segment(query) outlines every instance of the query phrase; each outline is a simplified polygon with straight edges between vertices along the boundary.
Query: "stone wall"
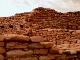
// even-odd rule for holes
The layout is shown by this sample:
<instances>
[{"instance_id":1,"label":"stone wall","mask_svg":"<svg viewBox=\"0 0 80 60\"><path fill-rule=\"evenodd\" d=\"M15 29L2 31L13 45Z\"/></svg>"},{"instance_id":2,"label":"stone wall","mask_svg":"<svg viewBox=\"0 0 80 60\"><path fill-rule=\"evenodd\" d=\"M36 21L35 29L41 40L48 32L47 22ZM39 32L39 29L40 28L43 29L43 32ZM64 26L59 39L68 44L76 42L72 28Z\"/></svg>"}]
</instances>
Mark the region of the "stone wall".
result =
<instances>
[{"instance_id":1,"label":"stone wall","mask_svg":"<svg viewBox=\"0 0 80 60\"><path fill-rule=\"evenodd\" d=\"M1 17L0 20L0 60L80 60L80 29L79 31L80 27L80 14L79 10L78 12L70 12L64 13L58 12L52 9L39 7L40 8L36 8L31 11L33 12L26 12L13 15L15 16L5 17Z\"/></svg>"},{"instance_id":2,"label":"stone wall","mask_svg":"<svg viewBox=\"0 0 80 60\"><path fill-rule=\"evenodd\" d=\"M0 59L5 60L62 60L60 59L65 60L70 60L68 59L72 60L73 58L73 60L77 59L79 60L80 58L80 31L78 30L74 30L76 31L72 30L67 31L69 30L55 29L51 30L53 29L41 29L43 30L39 29L41 30L36 30L36 34L34 36L34 33L29 36L24 35L12 34L8 34L0 35L0 52L1 56L0 54ZM41 34L42 33L44 34Z\"/></svg>"},{"instance_id":3,"label":"stone wall","mask_svg":"<svg viewBox=\"0 0 80 60\"><path fill-rule=\"evenodd\" d=\"M43 29L48 28L55 29L53 28L60 29L64 29L79 30L80 28L80 19L79 15L80 17L80 12L79 11L75 12L70 12L64 13L58 12L52 9L48 8L39 7L34 9L33 8L32 12L17 13L13 16L7 17L0 17L0 34L6 34L10 33L15 34L28 34L26 33L28 28L35 29Z\"/></svg>"}]
</instances>

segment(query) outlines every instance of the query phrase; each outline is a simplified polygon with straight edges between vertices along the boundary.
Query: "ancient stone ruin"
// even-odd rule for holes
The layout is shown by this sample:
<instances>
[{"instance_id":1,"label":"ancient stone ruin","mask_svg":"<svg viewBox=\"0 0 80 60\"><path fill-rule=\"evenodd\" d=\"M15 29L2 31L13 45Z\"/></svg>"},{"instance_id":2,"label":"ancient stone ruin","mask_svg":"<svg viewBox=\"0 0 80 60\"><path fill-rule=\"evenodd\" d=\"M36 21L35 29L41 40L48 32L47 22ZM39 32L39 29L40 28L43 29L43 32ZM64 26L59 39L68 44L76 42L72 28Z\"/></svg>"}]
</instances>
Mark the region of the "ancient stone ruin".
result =
<instances>
[{"instance_id":1,"label":"ancient stone ruin","mask_svg":"<svg viewBox=\"0 0 80 60\"><path fill-rule=\"evenodd\" d=\"M31 12L17 13L13 16L7 17L0 17L0 60L80 60L80 11L74 12L70 12L64 13L58 12L52 9L48 8L39 7L34 9Z\"/></svg>"}]
</instances>

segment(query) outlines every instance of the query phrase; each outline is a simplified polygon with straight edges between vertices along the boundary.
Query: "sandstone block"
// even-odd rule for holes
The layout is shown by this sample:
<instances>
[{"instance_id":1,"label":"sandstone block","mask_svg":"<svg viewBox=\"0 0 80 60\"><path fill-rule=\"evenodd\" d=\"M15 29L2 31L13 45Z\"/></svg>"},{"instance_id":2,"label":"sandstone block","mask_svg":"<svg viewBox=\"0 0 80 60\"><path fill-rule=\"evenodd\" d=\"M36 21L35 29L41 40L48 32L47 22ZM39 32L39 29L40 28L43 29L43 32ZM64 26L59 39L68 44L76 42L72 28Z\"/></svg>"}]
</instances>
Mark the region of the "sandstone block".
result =
<instances>
[{"instance_id":1,"label":"sandstone block","mask_svg":"<svg viewBox=\"0 0 80 60\"><path fill-rule=\"evenodd\" d=\"M5 53L6 52L5 48L1 47L0 48L0 53Z\"/></svg>"},{"instance_id":2,"label":"sandstone block","mask_svg":"<svg viewBox=\"0 0 80 60\"><path fill-rule=\"evenodd\" d=\"M43 55L48 53L48 49L35 49L34 52L34 54L42 54Z\"/></svg>"},{"instance_id":3,"label":"sandstone block","mask_svg":"<svg viewBox=\"0 0 80 60\"><path fill-rule=\"evenodd\" d=\"M33 54L33 51L31 50L26 51L18 50L12 50L5 53L7 54L5 55L10 56L20 56L31 55Z\"/></svg>"},{"instance_id":4,"label":"sandstone block","mask_svg":"<svg viewBox=\"0 0 80 60\"><path fill-rule=\"evenodd\" d=\"M77 54L77 51L75 50L67 50L64 52L69 52L71 54Z\"/></svg>"},{"instance_id":5,"label":"sandstone block","mask_svg":"<svg viewBox=\"0 0 80 60\"><path fill-rule=\"evenodd\" d=\"M12 57L7 57L7 60L38 60L38 58L37 57L33 57L29 56L27 57L19 56L16 56Z\"/></svg>"},{"instance_id":6,"label":"sandstone block","mask_svg":"<svg viewBox=\"0 0 80 60\"><path fill-rule=\"evenodd\" d=\"M21 56L25 55L25 52L21 50L13 50L6 52L6 55L9 56Z\"/></svg>"},{"instance_id":7,"label":"sandstone block","mask_svg":"<svg viewBox=\"0 0 80 60\"><path fill-rule=\"evenodd\" d=\"M6 38L5 39L5 40L16 41L29 41L30 40L29 36L20 35L14 34L7 34Z\"/></svg>"},{"instance_id":8,"label":"sandstone block","mask_svg":"<svg viewBox=\"0 0 80 60\"><path fill-rule=\"evenodd\" d=\"M77 43L80 44L80 40L78 38Z\"/></svg>"},{"instance_id":9,"label":"sandstone block","mask_svg":"<svg viewBox=\"0 0 80 60\"><path fill-rule=\"evenodd\" d=\"M0 42L0 46L4 46L4 42Z\"/></svg>"},{"instance_id":10,"label":"sandstone block","mask_svg":"<svg viewBox=\"0 0 80 60\"><path fill-rule=\"evenodd\" d=\"M0 35L0 41L4 41L5 37L4 35Z\"/></svg>"},{"instance_id":11,"label":"sandstone block","mask_svg":"<svg viewBox=\"0 0 80 60\"><path fill-rule=\"evenodd\" d=\"M6 48L27 48L28 46L28 44L27 43L15 42L9 42L6 44Z\"/></svg>"},{"instance_id":12,"label":"sandstone block","mask_svg":"<svg viewBox=\"0 0 80 60\"><path fill-rule=\"evenodd\" d=\"M34 36L30 37L31 41L34 42L40 42L44 41L44 38L40 36Z\"/></svg>"},{"instance_id":13,"label":"sandstone block","mask_svg":"<svg viewBox=\"0 0 80 60\"><path fill-rule=\"evenodd\" d=\"M51 59L55 59L55 54L47 54L47 56Z\"/></svg>"},{"instance_id":14,"label":"sandstone block","mask_svg":"<svg viewBox=\"0 0 80 60\"><path fill-rule=\"evenodd\" d=\"M20 58L20 60L38 60L38 58L36 57L28 57L24 58Z\"/></svg>"},{"instance_id":15,"label":"sandstone block","mask_svg":"<svg viewBox=\"0 0 80 60\"><path fill-rule=\"evenodd\" d=\"M4 56L0 54L0 60L4 60Z\"/></svg>"},{"instance_id":16,"label":"sandstone block","mask_svg":"<svg viewBox=\"0 0 80 60\"><path fill-rule=\"evenodd\" d=\"M39 43L31 43L33 44L29 44L29 48L44 48L44 45L42 45Z\"/></svg>"},{"instance_id":17,"label":"sandstone block","mask_svg":"<svg viewBox=\"0 0 80 60\"><path fill-rule=\"evenodd\" d=\"M41 44L45 46L45 48L51 48L52 47L54 43L52 42L40 42Z\"/></svg>"},{"instance_id":18,"label":"sandstone block","mask_svg":"<svg viewBox=\"0 0 80 60\"><path fill-rule=\"evenodd\" d=\"M80 33L80 30L76 30L77 33Z\"/></svg>"},{"instance_id":19,"label":"sandstone block","mask_svg":"<svg viewBox=\"0 0 80 60\"><path fill-rule=\"evenodd\" d=\"M73 55L68 55L67 58L70 59L74 59L75 56Z\"/></svg>"},{"instance_id":20,"label":"sandstone block","mask_svg":"<svg viewBox=\"0 0 80 60\"><path fill-rule=\"evenodd\" d=\"M51 48L49 52L51 52L49 53L59 54L59 49L57 48Z\"/></svg>"},{"instance_id":21,"label":"sandstone block","mask_svg":"<svg viewBox=\"0 0 80 60\"><path fill-rule=\"evenodd\" d=\"M39 60L52 60L47 56L41 56L40 55Z\"/></svg>"}]
</instances>

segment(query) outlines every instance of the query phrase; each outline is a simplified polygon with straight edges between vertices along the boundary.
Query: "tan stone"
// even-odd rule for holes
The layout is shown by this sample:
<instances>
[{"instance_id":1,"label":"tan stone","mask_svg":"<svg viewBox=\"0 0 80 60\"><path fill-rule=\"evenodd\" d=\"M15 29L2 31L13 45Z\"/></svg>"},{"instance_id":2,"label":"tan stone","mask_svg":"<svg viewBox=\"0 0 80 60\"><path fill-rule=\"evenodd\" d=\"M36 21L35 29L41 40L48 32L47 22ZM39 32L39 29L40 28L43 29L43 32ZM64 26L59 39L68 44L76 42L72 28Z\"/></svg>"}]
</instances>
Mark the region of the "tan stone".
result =
<instances>
[{"instance_id":1,"label":"tan stone","mask_svg":"<svg viewBox=\"0 0 80 60\"><path fill-rule=\"evenodd\" d=\"M48 53L48 49L35 49L34 52L34 54L47 54Z\"/></svg>"},{"instance_id":2,"label":"tan stone","mask_svg":"<svg viewBox=\"0 0 80 60\"><path fill-rule=\"evenodd\" d=\"M16 41L29 41L30 40L29 36L20 35L14 34L7 34L6 38L4 39L6 40L10 40L13 41L11 40Z\"/></svg>"},{"instance_id":3,"label":"tan stone","mask_svg":"<svg viewBox=\"0 0 80 60\"><path fill-rule=\"evenodd\" d=\"M77 33L80 33L80 30L76 30Z\"/></svg>"},{"instance_id":4,"label":"tan stone","mask_svg":"<svg viewBox=\"0 0 80 60\"><path fill-rule=\"evenodd\" d=\"M4 35L0 35L0 41L4 41L5 37Z\"/></svg>"},{"instance_id":5,"label":"tan stone","mask_svg":"<svg viewBox=\"0 0 80 60\"><path fill-rule=\"evenodd\" d=\"M64 50L62 49L60 49L59 52L59 54L63 54Z\"/></svg>"},{"instance_id":6,"label":"tan stone","mask_svg":"<svg viewBox=\"0 0 80 60\"><path fill-rule=\"evenodd\" d=\"M28 44L27 43L23 43L19 42L21 43L17 42L10 42L6 43L6 48L10 48L8 49L13 48L27 48L28 46Z\"/></svg>"},{"instance_id":7,"label":"tan stone","mask_svg":"<svg viewBox=\"0 0 80 60\"><path fill-rule=\"evenodd\" d=\"M36 57L23 57L25 58L20 58L20 60L38 60L38 58ZM18 58L18 60L19 60L19 59Z\"/></svg>"},{"instance_id":8,"label":"tan stone","mask_svg":"<svg viewBox=\"0 0 80 60\"><path fill-rule=\"evenodd\" d=\"M80 49L80 44L75 44L74 48L76 49Z\"/></svg>"},{"instance_id":9,"label":"tan stone","mask_svg":"<svg viewBox=\"0 0 80 60\"><path fill-rule=\"evenodd\" d=\"M29 48L44 48L44 45L42 45L39 43L31 43L33 44L29 44Z\"/></svg>"},{"instance_id":10,"label":"tan stone","mask_svg":"<svg viewBox=\"0 0 80 60\"><path fill-rule=\"evenodd\" d=\"M0 46L4 46L4 42L0 42Z\"/></svg>"},{"instance_id":11,"label":"tan stone","mask_svg":"<svg viewBox=\"0 0 80 60\"><path fill-rule=\"evenodd\" d=\"M54 43L52 42L40 42L41 44L45 46L45 48L51 48L52 47Z\"/></svg>"},{"instance_id":12,"label":"tan stone","mask_svg":"<svg viewBox=\"0 0 80 60\"><path fill-rule=\"evenodd\" d=\"M34 36L30 37L31 41L34 42L40 42L44 41L44 38L40 36Z\"/></svg>"},{"instance_id":13,"label":"tan stone","mask_svg":"<svg viewBox=\"0 0 80 60\"><path fill-rule=\"evenodd\" d=\"M0 54L0 60L4 60L4 56Z\"/></svg>"},{"instance_id":14,"label":"tan stone","mask_svg":"<svg viewBox=\"0 0 80 60\"><path fill-rule=\"evenodd\" d=\"M47 54L47 56L51 59L55 59L55 54Z\"/></svg>"},{"instance_id":15,"label":"tan stone","mask_svg":"<svg viewBox=\"0 0 80 60\"><path fill-rule=\"evenodd\" d=\"M40 55L39 60L52 60L47 56L41 56Z\"/></svg>"},{"instance_id":16,"label":"tan stone","mask_svg":"<svg viewBox=\"0 0 80 60\"><path fill-rule=\"evenodd\" d=\"M5 53L6 52L5 48L1 47L0 48L0 53Z\"/></svg>"},{"instance_id":17,"label":"tan stone","mask_svg":"<svg viewBox=\"0 0 80 60\"><path fill-rule=\"evenodd\" d=\"M54 48L52 47L49 52L51 53L58 54L59 54L59 49L58 48Z\"/></svg>"},{"instance_id":18,"label":"tan stone","mask_svg":"<svg viewBox=\"0 0 80 60\"><path fill-rule=\"evenodd\" d=\"M5 53L7 54L5 55L10 56L20 56L31 55L33 54L33 51L31 50L26 51L18 50L12 50Z\"/></svg>"},{"instance_id":19,"label":"tan stone","mask_svg":"<svg viewBox=\"0 0 80 60\"><path fill-rule=\"evenodd\" d=\"M80 44L80 40L78 38L77 43Z\"/></svg>"},{"instance_id":20,"label":"tan stone","mask_svg":"<svg viewBox=\"0 0 80 60\"><path fill-rule=\"evenodd\" d=\"M75 50L67 50L64 52L69 52L71 54L77 54L77 51Z\"/></svg>"},{"instance_id":21,"label":"tan stone","mask_svg":"<svg viewBox=\"0 0 80 60\"><path fill-rule=\"evenodd\" d=\"M72 59L73 57L73 60L75 56L73 55L68 55L67 57L68 59Z\"/></svg>"}]
</instances>

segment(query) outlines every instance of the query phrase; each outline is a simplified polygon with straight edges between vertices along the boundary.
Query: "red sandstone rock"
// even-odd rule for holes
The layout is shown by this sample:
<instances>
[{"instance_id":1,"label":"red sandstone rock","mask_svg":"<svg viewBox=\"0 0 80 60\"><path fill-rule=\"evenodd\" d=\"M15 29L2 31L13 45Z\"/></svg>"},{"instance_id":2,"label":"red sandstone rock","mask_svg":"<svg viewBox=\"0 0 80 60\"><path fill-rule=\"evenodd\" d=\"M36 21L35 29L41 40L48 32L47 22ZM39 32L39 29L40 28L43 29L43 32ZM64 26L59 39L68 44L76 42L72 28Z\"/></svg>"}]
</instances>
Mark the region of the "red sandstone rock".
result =
<instances>
[{"instance_id":1,"label":"red sandstone rock","mask_svg":"<svg viewBox=\"0 0 80 60\"><path fill-rule=\"evenodd\" d=\"M5 55L10 56L20 56L31 55L33 54L33 51L31 50L27 51L17 50L12 50L5 53L7 54Z\"/></svg>"},{"instance_id":2,"label":"red sandstone rock","mask_svg":"<svg viewBox=\"0 0 80 60\"><path fill-rule=\"evenodd\" d=\"M48 53L48 50L46 49L35 49L34 52L34 54L42 54L43 55Z\"/></svg>"},{"instance_id":3,"label":"red sandstone rock","mask_svg":"<svg viewBox=\"0 0 80 60\"><path fill-rule=\"evenodd\" d=\"M44 8L37 8L32 11L34 12L24 13L16 14L15 16L9 17L1 17L0 20L0 41L1 41L5 42L5 46L4 46L4 43L0 42L0 46L3 46L7 48L3 49L5 48L0 47L2 48L0 48L0 52L3 53L5 52L5 49L7 50L8 49L13 47L17 49L22 49L20 52L20 50L18 50L16 54L15 51L8 51L7 54L12 53L13 55L17 55L17 54L21 55L21 54L23 55L28 54L32 55L33 53L34 52L32 50L36 50L35 51L35 54L44 54L45 56L37 55L36 58L34 58L31 57L23 59L23 60L50 60L52 59L50 59L45 55L48 53L46 52L54 54L56 53L58 56L58 52L59 54L63 54L63 52L67 52L67 53L69 52L71 54L76 54L77 50L78 51L80 52L80 44L79 46L80 40L79 42L80 36L80 30L79 32L80 26L80 17L79 19L80 14L79 14L80 12L74 12L64 13L56 12L55 10ZM14 40L18 41L16 42L23 41L21 42L26 41L26 42L24 43L28 43L27 40L28 42L29 41L29 45L29 47L23 43L20 43L20 46L19 43L8 43L8 40L12 41L16 41ZM67 56L67 58L72 59L74 59L74 55L72 56ZM10 60L20 60L21 56L20 58L13 58ZM27 47L27 49L33 49L28 51L22 51L23 50L27 50L23 48ZM44 29L46 28L52 28L50 29ZM32 30L35 30L35 32L32 32ZM72 30L67 30L69 29L74 29ZM20 35L15 35L17 34L22 34ZM28 40L32 39L30 40L33 42L31 42ZM62 57L64 57L60 55L59 56L60 59L60 56ZM57 28L58 29L53 29L53 28ZM29 36L24 36L24 35L28 35ZM45 42L42 41L47 41L47 43ZM38 59L37 58L38 56L40 58ZM69 46L66 44L70 44ZM3 40L6 40L6 43L5 41ZM64 44L64 45L61 44L65 43ZM4 35L1 34L6 34ZM79 39L77 40L74 39ZM51 42L48 41L53 41ZM7 46L6 44L7 42ZM52 58L51 56L50 58ZM40 29L42 30L39 30Z\"/></svg>"},{"instance_id":4,"label":"red sandstone rock","mask_svg":"<svg viewBox=\"0 0 80 60\"><path fill-rule=\"evenodd\" d=\"M50 51L50 53L57 54L59 54L59 49L57 48L51 48Z\"/></svg>"},{"instance_id":5,"label":"red sandstone rock","mask_svg":"<svg viewBox=\"0 0 80 60\"><path fill-rule=\"evenodd\" d=\"M6 35L5 40L8 40L13 41L11 40L16 41L29 41L30 40L29 36L20 35L14 34L7 34L7 37Z\"/></svg>"},{"instance_id":6,"label":"red sandstone rock","mask_svg":"<svg viewBox=\"0 0 80 60\"><path fill-rule=\"evenodd\" d=\"M4 42L0 42L0 48L2 45L3 47L5 43Z\"/></svg>"},{"instance_id":7,"label":"red sandstone rock","mask_svg":"<svg viewBox=\"0 0 80 60\"><path fill-rule=\"evenodd\" d=\"M44 38L40 36L34 36L30 37L31 41L34 42L40 42L44 41Z\"/></svg>"},{"instance_id":8,"label":"red sandstone rock","mask_svg":"<svg viewBox=\"0 0 80 60\"><path fill-rule=\"evenodd\" d=\"M75 50L67 50L64 52L69 52L71 54L77 54L77 51Z\"/></svg>"},{"instance_id":9,"label":"red sandstone rock","mask_svg":"<svg viewBox=\"0 0 80 60\"><path fill-rule=\"evenodd\" d=\"M27 43L23 43L15 42L9 42L7 43L6 44L6 48L10 48L8 49L13 48L28 48L28 44Z\"/></svg>"},{"instance_id":10,"label":"red sandstone rock","mask_svg":"<svg viewBox=\"0 0 80 60\"><path fill-rule=\"evenodd\" d=\"M0 54L0 60L4 60L4 56Z\"/></svg>"},{"instance_id":11,"label":"red sandstone rock","mask_svg":"<svg viewBox=\"0 0 80 60\"><path fill-rule=\"evenodd\" d=\"M39 60L52 60L47 56L41 56L40 55Z\"/></svg>"},{"instance_id":12,"label":"red sandstone rock","mask_svg":"<svg viewBox=\"0 0 80 60\"><path fill-rule=\"evenodd\" d=\"M31 43L33 44L29 44L29 48L44 48L44 45L42 45L39 43Z\"/></svg>"},{"instance_id":13,"label":"red sandstone rock","mask_svg":"<svg viewBox=\"0 0 80 60\"><path fill-rule=\"evenodd\" d=\"M4 41L5 36L4 35L0 35L0 41Z\"/></svg>"},{"instance_id":14,"label":"red sandstone rock","mask_svg":"<svg viewBox=\"0 0 80 60\"><path fill-rule=\"evenodd\" d=\"M47 54L47 56L51 59L55 59L55 54Z\"/></svg>"},{"instance_id":15,"label":"red sandstone rock","mask_svg":"<svg viewBox=\"0 0 80 60\"><path fill-rule=\"evenodd\" d=\"M45 48L51 48L52 47L54 43L52 42L40 42L41 44L45 46Z\"/></svg>"},{"instance_id":16,"label":"red sandstone rock","mask_svg":"<svg viewBox=\"0 0 80 60\"><path fill-rule=\"evenodd\" d=\"M0 48L0 54L3 53L7 52L6 51L5 48L1 47Z\"/></svg>"}]
</instances>

